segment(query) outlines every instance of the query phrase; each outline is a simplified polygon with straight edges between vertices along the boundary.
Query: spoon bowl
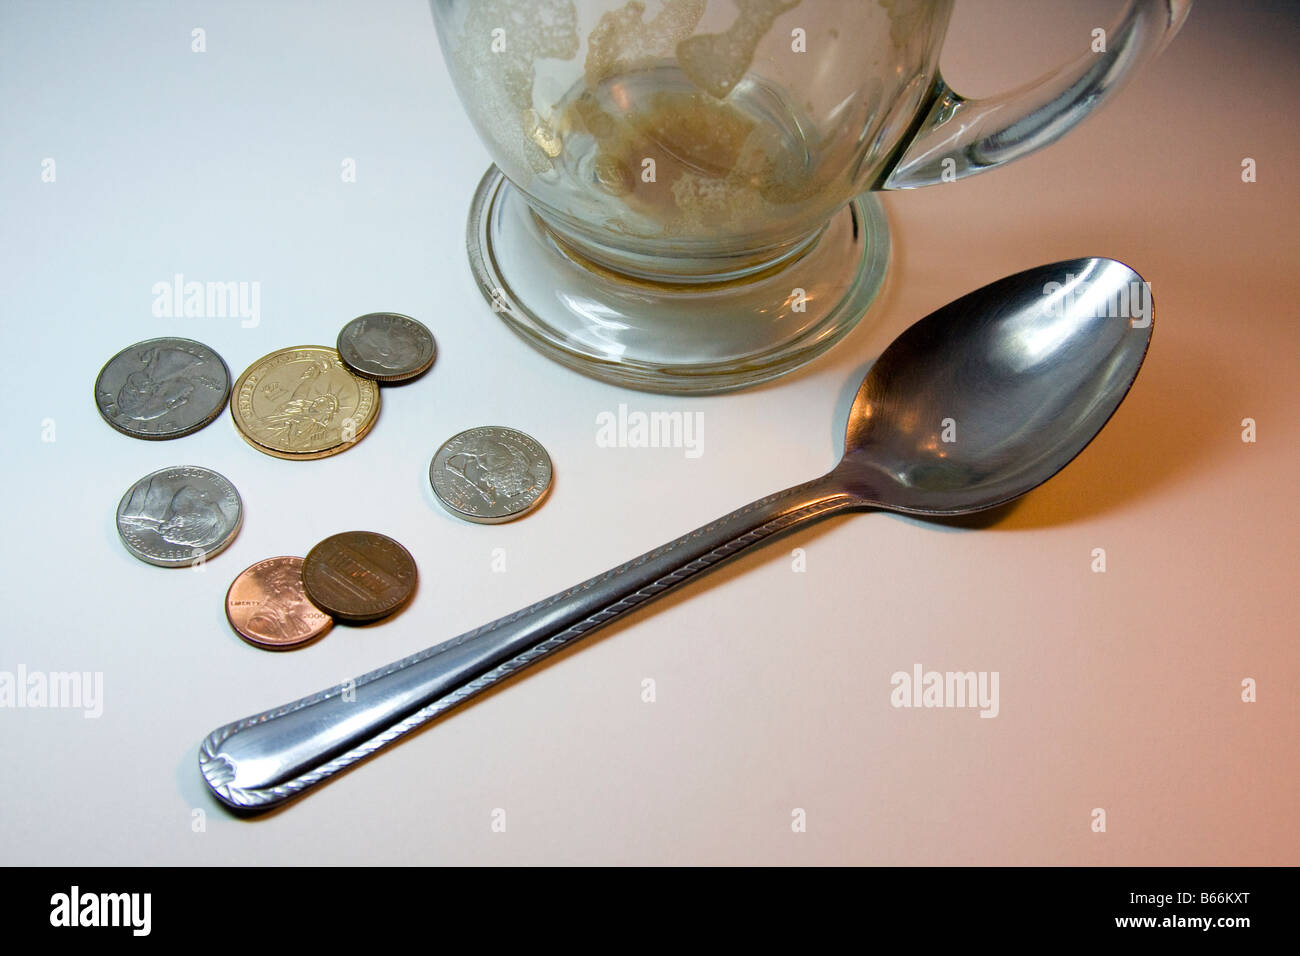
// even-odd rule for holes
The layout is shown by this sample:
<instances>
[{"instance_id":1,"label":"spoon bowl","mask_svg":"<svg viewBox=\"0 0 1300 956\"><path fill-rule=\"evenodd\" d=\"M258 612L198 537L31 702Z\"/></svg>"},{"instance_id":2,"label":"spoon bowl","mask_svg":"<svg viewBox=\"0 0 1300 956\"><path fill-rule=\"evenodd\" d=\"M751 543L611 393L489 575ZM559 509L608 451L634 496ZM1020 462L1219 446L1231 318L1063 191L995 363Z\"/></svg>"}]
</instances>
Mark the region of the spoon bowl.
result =
<instances>
[{"instance_id":1,"label":"spoon bowl","mask_svg":"<svg viewBox=\"0 0 1300 956\"><path fill-rule=\"evenodd\" d=\"M261 810L290 799L608 622L770 538L824 517L866 507L919 515L960 515L991 508L1027 492L1059 471L1091 441L1127 394L1148 348L1152 319L1149 289L1136 272L1115 260L1091 258L1065 261L1016 274L963 297L910 327L882 354L866 376L850 412L844 457L830 473L757 501L557 595L357 678L216 729L200 744L199 768L213 795L236 810Z\"/></svg>"},{"instance_id":2,"label":"spoon bowl","mask_svg":"<svg viewBox=\"0 0 1300 956\"><path fill-rule=\"evenodd\" d=\"M988 509L1022 495L1053 476L1081 452L1107 422L1131 387L1148 349L1153 325L1149 287L1135 271L1114 259L1080 258L1029 269L985 286L928 315L901 334L869 369L851 408L840 471L846 483L873 507L916 515L960 515Z\"/></svg>"}]
</instances>

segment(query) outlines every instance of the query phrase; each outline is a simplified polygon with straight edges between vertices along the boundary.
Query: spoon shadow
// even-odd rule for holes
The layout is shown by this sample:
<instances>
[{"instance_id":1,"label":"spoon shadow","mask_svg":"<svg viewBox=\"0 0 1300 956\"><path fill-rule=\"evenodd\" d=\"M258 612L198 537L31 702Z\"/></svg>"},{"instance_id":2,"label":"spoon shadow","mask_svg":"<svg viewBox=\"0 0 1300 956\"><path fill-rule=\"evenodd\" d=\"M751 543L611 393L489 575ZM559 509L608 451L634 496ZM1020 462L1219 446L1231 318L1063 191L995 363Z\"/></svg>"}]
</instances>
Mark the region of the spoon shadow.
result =
<instances>
[{"instance_id":1,"label":"spoon shadow","mask_svg":"<svg viewBox=\"0 0 1300 956\"><path fill-rule=\"evenodd\" d=\"M1028 530L1059 525L1125 509L1203 470L1209 461L1228 451L1228 444L1215 438L1216 429L1205 424L1225 417L1220 396L1237 390L1220 360L1194 342L1172 339L1154 346L1129 398L1091 445L1079 457L1048 482L1025 497L1023 504L1000 528L1006 530Z\"/></svg>"},{"instance_id":2,"label":"spoon shadow","mask_svg":"<svg viewBox=\"0 0 1300 956\"><path fill-rule=\"evenodd\" d=\"M895 519L940 531L985 530L1020 531L1068 525L1124 509L1203 469L1208 461L1227 448L1204 423L1225 417L1218 395L1236 390L1236 383L1225 380L1226 369L1211 352L1191 341L1162 338L1152 349L1127 400L1088 447L1052 478L1023 496L991 509L963 516L926 518L890 513ZM836 402L832 438L839 451L859 383L879 356L858 367L842 388ZM1212 390L1205 387L1206 382L1216 383Z\"/></svg>"}]
</instances>

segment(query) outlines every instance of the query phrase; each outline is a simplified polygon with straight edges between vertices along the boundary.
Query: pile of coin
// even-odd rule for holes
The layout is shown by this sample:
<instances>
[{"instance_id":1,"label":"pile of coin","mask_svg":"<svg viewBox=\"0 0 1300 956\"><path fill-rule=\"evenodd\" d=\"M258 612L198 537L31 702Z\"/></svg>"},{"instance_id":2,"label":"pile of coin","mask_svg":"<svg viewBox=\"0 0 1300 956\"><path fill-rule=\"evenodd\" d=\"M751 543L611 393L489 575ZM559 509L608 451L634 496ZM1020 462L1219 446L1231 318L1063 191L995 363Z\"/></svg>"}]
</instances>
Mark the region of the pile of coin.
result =
<instances>
[{"instance_id":1,"label":"pile of coin","mask_svg":"<svg viewBox=\"0 0 1300 956\"><path fill-rule=\"evenodd\" d=\"M102 368L95 382L96 407L107 423L122 434L146 440L174 439L194 433L218 418L229 400L237 432L256 450L285 459L315 459L335 454L353 445L373 427L379 411L379 385L410 381L430 369L436 356L436 343L428 329L413 318L394 313L370 313L348 322L339 333L336 348L305 346L279 350L255 362L239 378L232 393L230 370L220 355L202 343L179 337L163 337L139 342L117 353ZM117 527L125 548L142 561L175 568L200 562L224 549L239 531L243 504L230 482L215 472L195 466L176 466L147 475L129 489L118 506Z\"/></svg>"},{"instance_id":2,"label":"pile of coin","mask_svg":"<svg viewBox=\"0 0 1300 956\"><path fill-rule=\"evenodd\" d=\"M377 532L349 531L326 538L308 552L306 558L290 556L273 557L250 566L235 579L226 595L226 616L237 634L250 644L268 650L284 650L304 646L325 634L336 621L353 624L369 623L390 616L408 603L416 588L418 576L416 565L408 550L394 540Z\"/></svg>"},{"instance_id":3,"label":"pile of coin","mask_svg":"<svg viewBox=\"0 0 1300 956\"><path fill-rule=\"evenodd\" d=\"M228 366L213 349L188 339L167 336L138 343L110 358L94 384L97 409L112 428L139 439L162 440L192 434L216 419L229 401L236 430L255 450L283 459L315 459L337 454L363 438L374 426L380 407L380 387L418 378L433 365L437 349L432 333L414 318L394 313L368 313L345 324L334 347L298 346L275 351L251 364L232 385ZM361 624L388 617L411 600L418 576L411 553L393 539L373 532L353 531L326 538L302 557L280 556L260 561L238 575L226 594L226 614L236 633L255 646L276 650L303 646L327 633L335 622ZM119 536L130 554L163 568L197 565L231 544L242 524L242 500L230 481L211 469L188 465L160 469L140 479L122 496L115 515ZM461 432L441 445L429 466L429 480L437 500L452 514L468 521L489 524L514 520L536 509L552 486L551 457L537 441L516 429L486 425Z\"/></svg>"}]
</instances>

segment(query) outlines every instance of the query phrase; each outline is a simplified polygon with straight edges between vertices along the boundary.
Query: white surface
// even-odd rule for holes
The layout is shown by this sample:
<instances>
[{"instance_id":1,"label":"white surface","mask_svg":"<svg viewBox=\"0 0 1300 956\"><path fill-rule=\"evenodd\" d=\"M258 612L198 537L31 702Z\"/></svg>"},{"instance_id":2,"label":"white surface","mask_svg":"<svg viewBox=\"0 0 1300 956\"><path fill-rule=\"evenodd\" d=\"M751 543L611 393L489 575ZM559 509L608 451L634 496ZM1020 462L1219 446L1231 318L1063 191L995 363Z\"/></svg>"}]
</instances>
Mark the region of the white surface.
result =
<instances>
[{"instance_id":1,"label":"white surface","mask_svg":"<svg viewBox=\"0 0 1300 956\"><path fill-rule=\"evenodd\" d=\"M1210 6L1158 64L1068 141L1013 168L950 187L887 197L897 254L884 307L828 356L785 381L734 396L688 401L628 392L578 377L537 355L494 318L473 283L463 249L464 212L488 160L452 92L424 3L3 4L0 19L0 255L5 363L2 669L103 671L106 701L98 721L67 711L0 710L0 861L16 863L690 862L1295 863L1295 450L1295 244L1277 245L1295 205L1293 124L1257 104L1290 102L1293 74ZM849 399L868 363L900 329L958 295L1009 272L1055 259L1100 253L1127 260L1154 283L1158 328L1149 362L1126 405L1081 460L987 531L954 531L875 514L836 520L750 556L473 703L284 811L256 821L232 819L207 795L196 770L196 744L214 726L335 683L544 597L767 493L822 473L836 459ZM105 359L136 340L172 333L205 341L238 373L262 354L294 344L331 344L345 320L376 309L410 313L435 331L440 358L419 383L384 391L380 422L356 449L322 462L284 462L255 453L223 418L192 437L159 444L127 439L99 420L91 384ZM273 655L241 643L223 619L224 590L243 567L353 527L384 531L406 544L420 565L421 589L407 611L381 626L336 630L305 651ZM112 527L117 498L140 475L179 462L213 467L236 483L247 508L240 538L202 572L151 568L126 554ZM426 471L436 445L460 429L489 422L519 427L545 444L557 468L552 497L529 518L496 528L460 523L433 503ZM1050 65L1099 17L1031 3L961 7L944 64L989 92ZM927 668L1001 671L1001 716L891 709L889 675L919 662ZM704 411L704 454L596 447L595 416L623 402L635 409ZM151 287L179 272L194 280L260 282L262 320L154 318ZM1015 77L996 70L1035 36L1046 38ZM1259 156L1260 183L1238 182L1241 156ZM1088 813L1101 805L1112 815L1110 833L1090 833ZM1236 699L1244 676L1261 681L1258 705ZM1260 444L1241 445L1238 421L1259 420ZM1109 573L1090 573L1091 549L1108 548ZM1257 16L1234 24L1265 38L1272 27ZM794 807L808 810L808 833L790 832ZM207 53L190 52L193 27L206 29ZM807 573L791 572L792 548L806 549ZM492 573L493 548L506 549L507 573ZM357 182L340 182L344 158L356 159ZM642 679L657 681L657 702L641 702ZM56 159L57 181L41 183L43 158ZM507 833L491 831L493 809L507 810Z\"/></svg>"}]
</instances>

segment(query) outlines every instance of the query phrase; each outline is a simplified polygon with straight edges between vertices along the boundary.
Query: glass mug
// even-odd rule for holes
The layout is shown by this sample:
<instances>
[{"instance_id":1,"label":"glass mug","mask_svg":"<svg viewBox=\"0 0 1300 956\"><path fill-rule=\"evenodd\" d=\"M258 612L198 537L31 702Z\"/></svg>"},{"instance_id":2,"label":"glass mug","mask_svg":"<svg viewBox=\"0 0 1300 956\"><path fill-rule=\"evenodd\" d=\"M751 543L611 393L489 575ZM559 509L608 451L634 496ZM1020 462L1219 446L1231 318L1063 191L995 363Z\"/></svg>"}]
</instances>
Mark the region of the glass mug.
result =
<instances>
[{"instance_id":1,"label":"glass mug","mask_svg":"<svg viewBox=\"0 0 1300 956\"><path fill-rule=\"evenodd\" d=\"M467 242L475 279L496 312L531 344L570 367L605 380L651 391L693 393L722 391L764 381L804 364L840 339L865 314L882 285L889 257L888 223L872 190L905 189L948 181L1005 163L1055 141L1099 104L1174 34L1191 0L1134 0L1107 34L1105 47L1008 95L968 101L946 86L936 68L953 3L946 0L430 0L445 60L462 103L494 161L471 203Z\"/></svg>"}]
</instances>

